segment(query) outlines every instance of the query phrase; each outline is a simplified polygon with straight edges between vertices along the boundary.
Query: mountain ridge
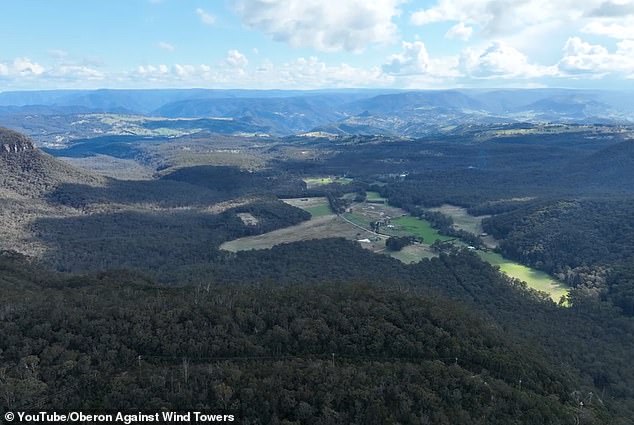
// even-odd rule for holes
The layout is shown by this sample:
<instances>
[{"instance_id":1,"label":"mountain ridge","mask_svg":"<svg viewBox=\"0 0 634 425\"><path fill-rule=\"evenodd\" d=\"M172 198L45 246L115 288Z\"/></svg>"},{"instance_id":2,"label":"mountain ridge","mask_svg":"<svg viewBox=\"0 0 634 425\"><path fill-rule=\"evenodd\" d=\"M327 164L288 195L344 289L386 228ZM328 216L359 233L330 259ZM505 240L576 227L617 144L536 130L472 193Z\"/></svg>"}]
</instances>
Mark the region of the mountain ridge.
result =
<instances>
[{"instance_id":1,"label":"mountain ridge","mask_svg":"<svg viewBox=\"0 0 634 425\"><path fill-rule=\"evenodd\" d=\"M31 140L26 136L18 132L0 127L0 154L4 154L4 155L34 150L35 148Z\"/></svg>"},{"instance_id":2,"label":"mountain ridge","mask_svg":"<svg viewBox=\"0 0 634 425\"><path fill-rule=\"evenodd\" d=\"M102 179L82 170L77 169L41 151L35 147L31 139L24 135L15 131L0 127L0 187L5 191L13 192L18 195L30 197L37 197L64 183L100 184Z\"/></svg>"},{"instance_id":3,"label":"mountain ridge","mask_svg":"<svg viewBox=\"0 0 634 425\"><path fill-rule=\"evenodd\" d=\"M631 91L616 92L596 90L549 89L499 89L485 90L463 89L423 90L323 90L311 91L289 90L176 90L110 90L43 92L0 92L0 125L9 126L32 136L39 145L54 148L63 148L71 141L105 135L163 136L172 137L196 134L291 136L322 132L337 135L363 134L414 138L451 133L458 125L505 125L522 123L537 124L601 124L634 125L634 108L630 103ZM54 134L55 140L45 139Z\"/></svg>"}]
</instances>

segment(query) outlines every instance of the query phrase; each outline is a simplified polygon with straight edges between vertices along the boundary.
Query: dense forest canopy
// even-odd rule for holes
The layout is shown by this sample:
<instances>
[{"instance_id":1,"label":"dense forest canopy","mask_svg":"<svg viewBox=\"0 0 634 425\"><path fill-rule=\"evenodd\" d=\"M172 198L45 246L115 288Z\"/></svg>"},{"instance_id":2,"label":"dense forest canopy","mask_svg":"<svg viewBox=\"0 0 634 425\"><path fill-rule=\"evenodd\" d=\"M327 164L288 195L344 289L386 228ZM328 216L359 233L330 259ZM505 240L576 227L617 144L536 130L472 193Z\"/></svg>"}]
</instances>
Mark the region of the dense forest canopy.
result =
<instances>
[{"instance_id":1,"label":"dense forest canopy","mask_svg":"<svg viewBox=\"0 0 634 425\"><path fill-rule=\"evenodd\" d=\"M6 255L1 259L3 308L0 344L3 365L2 388L7 409L54 408L57 404L79 409L162 408L205 409L235 412L241 420L274 423L285 421L304 423L377 423L426 421L439 424L470 423L567 423L575 416L587 423L601 423L611 416L603 401L589 404L581 413L576 403L589 397L577 373L558 367L546 354L478 318L465 307L442 296L384 286L352 284L342 285L315 284L220 286L173 288L158 286L141 276L117 272L88 276L66 277L32 269L24 260Z\"/></svg>"}]
</instances>

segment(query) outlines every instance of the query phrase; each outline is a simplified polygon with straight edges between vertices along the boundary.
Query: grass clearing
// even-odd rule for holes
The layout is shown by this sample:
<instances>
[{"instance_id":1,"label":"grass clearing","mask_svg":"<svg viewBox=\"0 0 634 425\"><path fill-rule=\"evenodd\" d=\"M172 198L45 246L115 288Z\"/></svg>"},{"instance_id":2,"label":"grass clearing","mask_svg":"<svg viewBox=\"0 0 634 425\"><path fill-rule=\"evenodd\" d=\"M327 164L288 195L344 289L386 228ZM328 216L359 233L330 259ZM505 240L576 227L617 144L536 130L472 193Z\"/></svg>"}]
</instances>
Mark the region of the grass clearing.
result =
<instances>
[{"instance_id":1,"label":"grass clearing","mask_svg":"<svg viewBox=\"0 0 634 425\"><path fill-rule=\"evenodd\" d=\"M511 277L524 281L531 288L548 293L555 302L559 302L561 296L569 294L569 291L566 285L544 272L529 267L505 258L499 254L494 252L477 251L478 255L485 261L500 268L500 271ZM483 234L482 224L482 220L489 216L482 216L476 217L469 214L465 208L447 204L440 207L429 209L452 217L457 228L478 235ZM494 247L498 245L497 241L490 236L481 238L488 247Z\"/></svg>"},{"instance_id":2,"label":"grass clearing","mask_svg":"<svg viewBox=\"0 0 634 425\"><path fill-rule=\"evenodd\" d=\"M352 213L347 213L343 214L344 217L351 222L357 225L365 228L368 229L370 228L370 223L372 220L367 216L357 212L350 212Z\"/></svg>"},{"instance_id":3,"label":"grass clearing","mask_svg":"<svg viewBox=\"0 0 634 425\"><path fill-rule=\"evenodd\" d=\"M466 208L461 207L448 204L443 204L442 206L435 208L430 208L430 211L439 212L452 218L456 227L457 228L478 235L483 234L482 223L483 219L490 216L474 216L469 214Z\"/></svg>"},{"instance_id":4,"label":"grass clearing","mask_svg":"<svg viewBox=\"0 0 634 425\"><path fill-rule=\"evenodd\" d=\"M303 209L311 214L312 218L316 218L325 216L333 214L328 202L325 197L315 197L311 198L297 198L283 199L282 201L286 203L295 207Z\"/></svg>"},{"instance_id":5,"label":"grass clearing","mask_svg":"<svg viewBox=\"0 0 634 425\"><path fill-rule=\"evenodd\" d=\"M566 285L552 277L546 273L526 266L516 262L506 259L499 254L494 252L477 251L478 255L484 260L491 264L499 267L501 271L509 276L520 280L526 282L529 287L541 291L548 293L555 302L559 302L561 296L568 295L569 289Z\"/></svg>"},{"instance_id":6,"label":"grass clearing","mask_svg":"<svg viewBox=\"0 0 634 425\"><path fill-rule=\"evenodd\" d=\"M330 176L326 177L311 177L303 179L306 184L308 188L331 184L337 184L346 185L352 183L354 179L343 177L335 177Z\"/></svg>"},{"instance_id":7,"label":"grass clearing","mask_svg":"<svg viewBox=\"0 0 634 425\"><path fill-rule=\"evenodd\" d=\"M254 226L256 226L259 222L259 220L254 216L250 213L237 213L238 216L242 221L245 225Z\"/></svg>"},{"instance_id":8,"label":"grass clearing","mask_svg":"<svg viewBox=\"0 0 634 425\"><path fill-rule=\"evenodd\" d=\"M369 192L366 192L366 200L372 202L372 201L377 202L381 201L385 202L386 200L387 199L383 197L377 192L371 191L367 191Z\"/></svg>"},{"instance_id":9,"label":"grass clearing","mask_svg":"<svg viewBox=\"0 0 634 425\"><path fill-rule=\"evenodd\" d=\"M307 211L311 214L312 218L316 218L325 216L333 214L329 204L327 203L320 205L311 207L304 209Z\"/></svg>"},{"instance_id":10,"label":"grass clearing","mask_svg":"<svg viewBox=\"0 0 634 425\"><path fill-rule=\"evenodd\" d=\"M325 216L315 218L297 225L277 230L260 235L245 237L226 242L221 245L221 249L233 252L257 249L269 249L278 244L335 237L343 237L350 240L370 239L371 243L364 243L360 245L373 251L380 251L384 249L385 245L383 240L374 241L375 237L371 232L362 230L352 225L336 215L332 214Z\"/></svg>"},{"instance_id":11,"label":"grass clearing","mask_svg":"<svg viewBox=\"0 0 634 425\"><path fill-rule=\"evenodd\" d=\"M430 211L439 212L447 216L451 217L456 228L462 230L469 232L476 235L481 235L484 231L482 227L482 221L486 218L490 217L489 215L477 216L470 215L465 208L448 204L444 204L439 207L429 209ZM500 243L490 235L479 237L488 248L496 248Z\"/></svg>"},{"instance_id":12,"label":"grass clearing","mask_svg":"<svg viewBox=\"0 0 634 425\"><path fill-rule=\"evenodd\" d=\"M392 223L397 226L396 230L400 233L403 232L423 239L423 243L431 245L437 240L444 241L450 240L455 238L442 235L432 227L428 221L410 216L404 216L392 220Z\"/></svg>"},{"instance_id":13,"label":"grass clearing","mask_svg":"<svg viewBox=\"0 0 634 425\"><path fill-rule=\"evenodd\" d=\"M428 245L422 244L413 244L405 247L400 251L385 251L385 253L398 260L406 264L411 264L416 263L426 258L432 258L438 255L432 251Z\"/></svg>"},{"instance_id":14,"label":"grass clearing","mask_svg":"<svg viewBox=\"0 0 634 425\"><path fill-rule=\"evenodd\" d=\"M330 212L327 200L324 196L314 198L304 198L284 199L288 204L308 210L314 217L309 221L292 227L281 229L262 235L247 237L224 243L220 248L234 252L242 250L270 248L281 243L332 237L341 237L358 241L366 238L371 242L360 242L361 246L374 252L392 256L402 262L408 264L437 256L429 247L437 240L444 241L452 240L456 246L466 246L463 242L452 237L441 235L428 221L407 215L404 210L386 204L354 203L350 211L338 217ZM504 258L500 254L477 250L477 254L485 261L500 268L500 271L511 277L524 281L531 288L548 293L555 302L559 302L561 296L569 294L569 290L567 286L545 273ZM423 243L410 245L398 252L385 251L385 236L379 237L370 230L370 223L389 218L393 227L382 226L381 233L397 236L412 235L423 239ZM445 205L435 210L452 217L460 228L477 234L481 233L480 229L482 217L472 217L462 208L450 205ZM382 199L377 192L368 192L370 199Z\"/></svg>"}]
</instances>

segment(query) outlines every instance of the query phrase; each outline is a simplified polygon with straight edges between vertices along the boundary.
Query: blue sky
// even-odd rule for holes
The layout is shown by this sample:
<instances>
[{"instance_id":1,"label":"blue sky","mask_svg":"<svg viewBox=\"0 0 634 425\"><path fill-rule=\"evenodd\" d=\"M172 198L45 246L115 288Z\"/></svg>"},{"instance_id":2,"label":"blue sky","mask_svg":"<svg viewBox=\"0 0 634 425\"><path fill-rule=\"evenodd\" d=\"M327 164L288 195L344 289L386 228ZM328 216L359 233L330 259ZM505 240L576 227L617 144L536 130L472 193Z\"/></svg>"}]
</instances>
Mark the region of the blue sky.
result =
<instances>
[{"instance_id":1,"label":"blue sky","mask_svg":"<svg viewBox=\"0 0 634 425\"><path fill-rule=\"evenodd\" d=\"M431 88L462 87L585 87L621 89L634 87L634 0L329 0L121 0L99 1L55 0L0 0L0 91L13 89L195 87L218 88L299 88L306 89L344 87Z\"/></svg>"}]
</instances>

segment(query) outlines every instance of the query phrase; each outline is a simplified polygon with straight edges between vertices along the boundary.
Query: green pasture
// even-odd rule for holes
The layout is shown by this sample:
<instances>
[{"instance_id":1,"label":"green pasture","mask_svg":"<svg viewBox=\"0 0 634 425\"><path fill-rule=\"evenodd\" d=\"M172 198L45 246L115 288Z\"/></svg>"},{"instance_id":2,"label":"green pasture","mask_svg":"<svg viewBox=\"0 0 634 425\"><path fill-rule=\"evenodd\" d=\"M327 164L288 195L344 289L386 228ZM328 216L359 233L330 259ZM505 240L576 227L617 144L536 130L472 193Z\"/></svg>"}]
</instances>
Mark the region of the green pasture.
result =
<instances>
[{"instance_id":1,"label":"green pasture","mask_svg":"<svg viewBox=\"0 0 634 425\"><path fill-rule=\"evenodd\" d=\"M312 218L315 218L325 216L332 214L333 214L329 204L325 203L323 204L305 208L305 210L309 212L311 214Z\"/></svg>"},{"instance_id":2,"label":"green pasture","mask_svg":"<svg viewBox=\"0 0 634 425\"><path fill-rule=\"evenodd\" d=\"M303 180L307 185L308 187L312 187L331 184L335 183L344 185L352 183L354 179L342 177L328 177L316 177L304 178Z\"/></svg>"},{"instance_id":3,"label":"green pasture","mask_svg":"<svg viewBox=\"0 0 634 425\"><path fill-rule=\"evenodd\" d=\"M423 242L427 244L433 244L436 240L445 241L453 239L453 238L446 236L440 234L437 230L432 227L428 221L414 217L409 216L405 216L392 220L392 224L394 224L399 232L404 232L423 239Z\"/></svg>"},{"instance_id":4,"label":"green pasture","mask_svg":"<svg viewBox=\"0 0 634 425\"><path fill-rule=\"evenodd\" d=\"M499 267L501 271L509 276L520 280L526 282L529 287L541 291L548 293L555 302L559 302L561 296L568 295L569 291L565 284L555 279L546 273L526 266L511 260L506 259L499 254L494 252L477 251L478 255L484 260L491 264Z\"/></svg>"},{"instance_id":5,"label":"green pasture","mask_svg":"<svg viewBox=\"0 0 634 425\"><path fill-rule=\"evenodd\" d=\"M384 201L387 199L382 197L381 196L378 192L371 191L368 191L367 193L366 191L366 200L371 201Z\"/></svg>"}]
</instances>

